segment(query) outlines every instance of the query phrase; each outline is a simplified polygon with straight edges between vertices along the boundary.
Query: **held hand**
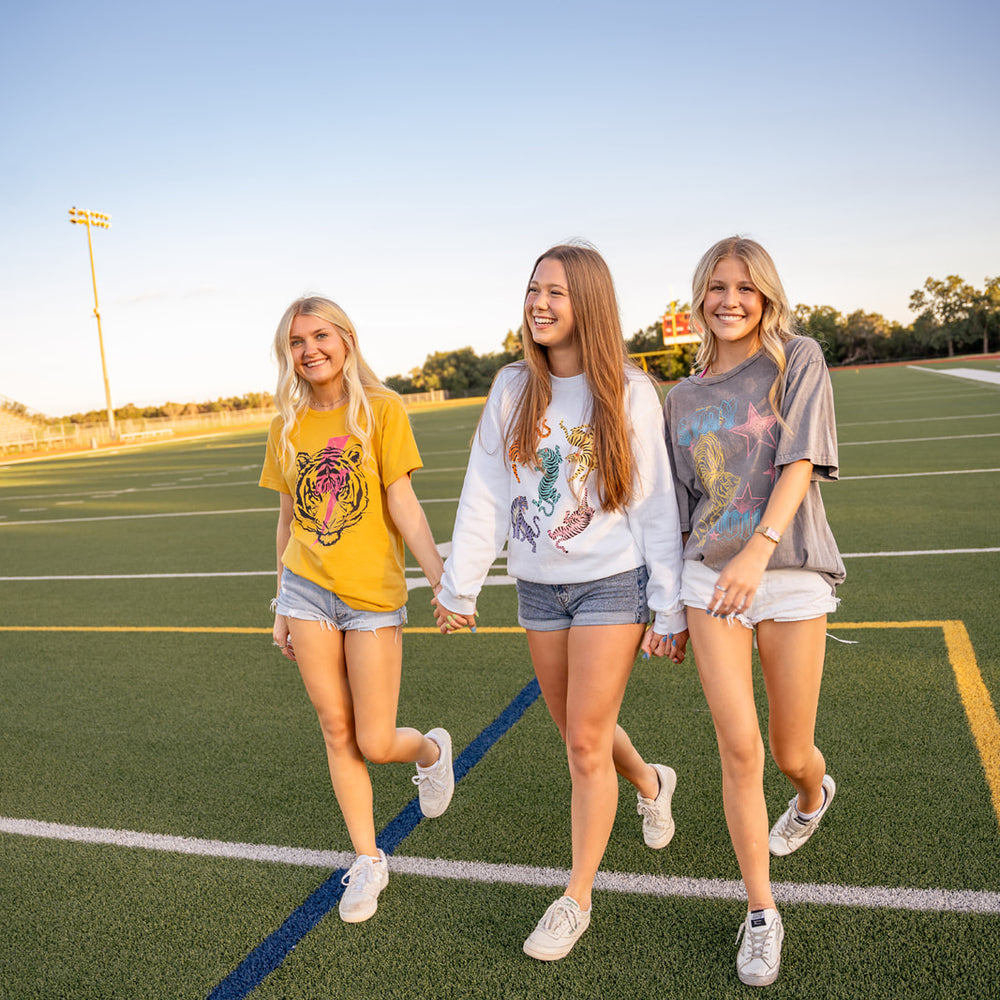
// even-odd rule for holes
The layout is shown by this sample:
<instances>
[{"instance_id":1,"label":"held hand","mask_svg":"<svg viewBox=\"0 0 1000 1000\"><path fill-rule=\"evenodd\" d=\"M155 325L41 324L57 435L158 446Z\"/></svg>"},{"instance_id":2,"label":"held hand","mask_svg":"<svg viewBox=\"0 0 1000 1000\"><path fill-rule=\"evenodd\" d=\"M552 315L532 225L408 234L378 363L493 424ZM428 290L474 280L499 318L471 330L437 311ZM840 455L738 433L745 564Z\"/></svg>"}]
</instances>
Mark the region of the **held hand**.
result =
<instances>
[{"instance_id":1,"label":"held hand","mask_svg":"<svg viewBox=\"0 0 1000 1000\"><path fill-rule=\"evenodd\" d=\"M286 618L282 615L276 615L272 634L274 645L280 648L283 655L292 662L296 662L292 642L290 636Z\"/></svg>"},{"instance_id":2,"label":"held hand","mask_svg":"<svg viewBox=\"0 0 1000 1000\"><path fill-rule=\"evenodd\" d=\"M752 539L744 548L725 565L716 583L713 596L709 600L708 612L718 617L725 617L747 611L751 605L773 550L773 544L763 539L763 548Z\"/></svg>"},{"instance_id":3,"label":"held hand","mask_svg":"<svg viewBox=\"0 0 1000 1000\"><path fill-rule=\"evenodd\" d=\"M670 659L676 664L680 664L684 661L686 654L686 647L689 635L688 630L684 630L674 634L669 654Z\"/></svg>"},{"instance_id":4,"label":"held hand","mask_svg":"<svg viewBox=\"0 0 1000 1000\"><path fill-rule=\"evenodd\" d=\"M684 661L688 634L687 630L674 634L661 635L651 626L645 633L640 648L646 658L652 655L658 657L668 656L674 663L680 663Z\"/></svg>"},{"instance_id":5,"label":"held hand","mask_svg":"<svg viewBox=\"0 0 1000 1000\"><path fill-rule=\"evenodd\" d=\"M435 595L431 602L434 609L436 623L440 631L445 635L465 627L474 632L476 627L476 611L469 615L462 615L451 611L443 606Z\"/></svg>"}]
</instances>

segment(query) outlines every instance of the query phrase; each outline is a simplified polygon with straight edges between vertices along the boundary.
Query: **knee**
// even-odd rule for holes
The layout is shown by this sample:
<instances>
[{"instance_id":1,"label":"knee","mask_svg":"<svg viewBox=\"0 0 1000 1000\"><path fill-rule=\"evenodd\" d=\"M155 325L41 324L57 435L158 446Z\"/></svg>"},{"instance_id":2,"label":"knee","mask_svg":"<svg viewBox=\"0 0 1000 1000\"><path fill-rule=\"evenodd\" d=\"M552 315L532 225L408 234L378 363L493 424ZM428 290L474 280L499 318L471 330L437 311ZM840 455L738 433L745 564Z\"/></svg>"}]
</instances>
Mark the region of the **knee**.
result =
<instances>
[{"instance_id":1,"label":"knee","mask_svg":"<svg viewBox=\"0 0 1000 1000\"><path fill-rule=\"evenodd\" d=\"M397 760L394 751L396 730L393 728L386 730L371 729L359 730L357 734L357 745L362 755L373 764L383 764Z\"/></svg>"},{"instance_id":2,"label":"knee","mask_svg":"<svg viewBox=\"0 0 1000 1000\"><path fill-rule=\"evenodd\" d=\"M806 747L793 747L782 745L772 741L771 746L771 753L775 762L784 775L794 783L800 781L813 769L815 756L818 752L814 746L810 745Z\"/></svg>"},{"instance_id":3,"label":"knee","mask_svg":"<svg viewBox=\"0 0 1000 1000\"><path fill-rule=\"evenodd\" d=\"M325 744L329 752L337 756L348 754L357 754L358 749L355 731L351 720L339 715L330 716L319 713L319 721Z\"/></svg>"},{"instance_id":4,"label":"knee","mask_svg":"<svg viewBox=\"0 0 1000 1000\"><path fill-rule=\"evenodd\" d=\"M732 741L720 746L720 757L724 772L734 779L741 781L762 779L765 759L763 742L758 734L739 741Z\"/></svg>"},{"instance_id":5,"label":"knee","mask_svg":"<svg viewBox=\"0 0 1000 1000\"><path fill-rule=\"evenodd\" d=\"M592 734L585 733L572 733L564 737L567 748L567 755L571 774L585 778L595 774L609 766L613 766L611 748Z\"/></svg>"}]
</instances>

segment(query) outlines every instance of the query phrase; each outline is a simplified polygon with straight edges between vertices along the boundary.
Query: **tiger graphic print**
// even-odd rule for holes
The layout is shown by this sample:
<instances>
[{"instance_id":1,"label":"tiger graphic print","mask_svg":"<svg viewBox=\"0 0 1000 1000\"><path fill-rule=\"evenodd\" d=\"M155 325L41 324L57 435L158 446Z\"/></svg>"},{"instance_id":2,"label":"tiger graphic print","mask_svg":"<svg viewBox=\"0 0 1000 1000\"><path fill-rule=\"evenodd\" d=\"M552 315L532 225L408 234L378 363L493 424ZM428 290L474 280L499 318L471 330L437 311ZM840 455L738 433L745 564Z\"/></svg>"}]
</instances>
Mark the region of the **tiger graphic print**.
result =
<instances>
[{"instance_id":1,"label":"tiger graphic print","mask_svg":"<svg viewBox=\"0 0 1000 1000\"><path fill-rule=\"evenodd\" d=\"M556 487L558 480L562 459L559 447L557 445L551 448L543 448L538 451L539 467L543 474L538 487L538 498L531 501L537 507L547 516L551 517L562 494Z\"/></svg>"},{"instance_id":2,"label":"tiger graphic print","mask_svg":"<svg viewBox=\"0 0 1000 1000\"><path fill-rule=\"evenodd\" d=\"M692 450L697 475L706 486L711 502L711 506L699 524L692 529L692 535L698 545L703 545L712 529L736 494L741 482L740 477L735 474L726 471L723 450L716 434L708 433L699 437Z\"/></svg>"},{"instance_id":3,"label":"tiger graphic print","mask_svg":"<svg viewBox=\"0 0 1000 1000\"><path fill-rule=\"evenodd\" d=\"M361 520L368 507L369 500L367 483L358 470L364 458L359 442L345 448L349 436L330 439L326 447L314 454L299 452L296 457L296 487L294 499L294 514L296 521L317 538L315 543L327 546L335 544L343 533Z\"/></svg>"},{"instance_id":4,"label":"tiger graphic print","mask_svg":"<svg viewBox=\"0 0 1000 1000\"><path fill-rule=\"evenodd\" d=\"M577 480L585 482L590 472L596 467L596 459L593 453L594 435L589 425L583 424L568 430L564 422L560 419L560 425L570 446L578 450L566 456L566 461L575 463L576 467L568 480L571 484Z\"/></svg>"},{"instance_id":5,"label":"tiger graphic print","mask_svg":"<svg viewBox=\"0 0 1000 1000\"><path fill-rule=\"evenodd\" d=\"M527 496L516 496L511 505L510 513L511 519L511 539L530 543L533 554L537 550L536 540L541 532L538 516L533 516L534 532L527 519L528 504Z\"/></svg>"},{"instance_id":6,"label":"tiger graphic print","mask_svg":"<svg viewBox=\"0 0 1000 1000\"><path fill-rule=\"evenodd\" d=\"M595 509L589 504L588 491L584 488L578 507L565 513L562 524L547 532L548 536L554 540L556 548L566 554L570 554L562 543L569 541L582 533L590 523L595 513Z\"/></svg>"}]
</instances>

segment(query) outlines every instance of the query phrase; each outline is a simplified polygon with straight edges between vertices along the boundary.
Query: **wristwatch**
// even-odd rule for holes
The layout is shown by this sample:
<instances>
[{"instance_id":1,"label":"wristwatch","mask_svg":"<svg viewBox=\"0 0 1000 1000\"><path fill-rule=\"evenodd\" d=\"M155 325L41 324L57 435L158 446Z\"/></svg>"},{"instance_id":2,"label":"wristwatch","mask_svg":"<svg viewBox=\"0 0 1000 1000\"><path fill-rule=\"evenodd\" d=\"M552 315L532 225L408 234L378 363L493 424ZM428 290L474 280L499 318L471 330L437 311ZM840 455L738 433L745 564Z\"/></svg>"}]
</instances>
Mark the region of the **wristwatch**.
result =
<instances>
[{"instance_id":1,"label":"wristwatch","mask_svg":"<svg viewBox=\"0 0 1000 1000\"><path fill-rule=\"evenodd\" d=\"M759 533L776 545L780 542L781 536L777 531L767 526L759 526L755 529L755 533Z\"/></svg>"}]
</instances>

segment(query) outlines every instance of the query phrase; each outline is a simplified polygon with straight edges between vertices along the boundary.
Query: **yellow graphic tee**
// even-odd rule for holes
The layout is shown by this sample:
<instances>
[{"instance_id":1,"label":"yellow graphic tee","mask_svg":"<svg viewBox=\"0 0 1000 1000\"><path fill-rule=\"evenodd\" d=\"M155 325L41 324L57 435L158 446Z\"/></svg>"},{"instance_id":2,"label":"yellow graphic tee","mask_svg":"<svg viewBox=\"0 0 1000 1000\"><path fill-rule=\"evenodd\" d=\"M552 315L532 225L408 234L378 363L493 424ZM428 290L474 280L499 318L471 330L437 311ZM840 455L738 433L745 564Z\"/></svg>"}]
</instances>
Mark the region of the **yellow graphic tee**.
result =
<instances>
[{"instance_id":1,"label":"yellow graphic tee","mask_svg":"<svg viewBox=\"0 0 1000 1000\"><path fill-rule=\"evenodd\" d=\"M346 405L331 411L307 410L290 435L296 453L293 462L278 450L282 421L279 415L272 423L259 485L291 496L293 509L291 536L281 560L284 567L334 593L355 610L392 611L406 604L403 540L388 514L385 486L423 466L404 407L396 397L372 398L373 424L370 456L363 456L360 441L346 430Z\"/></svg>"}]
</instances>

